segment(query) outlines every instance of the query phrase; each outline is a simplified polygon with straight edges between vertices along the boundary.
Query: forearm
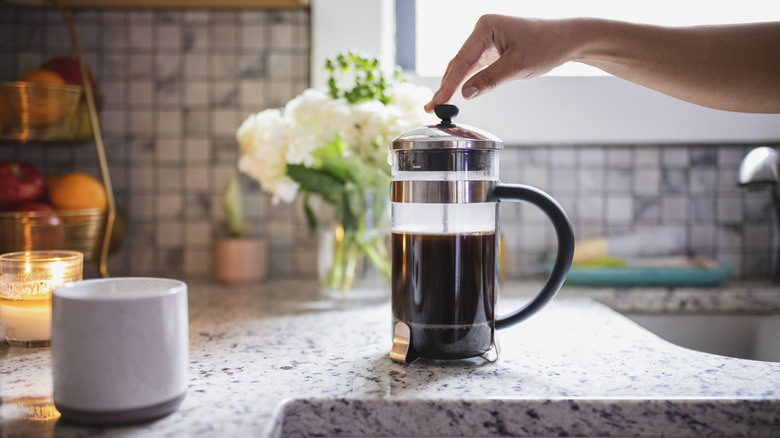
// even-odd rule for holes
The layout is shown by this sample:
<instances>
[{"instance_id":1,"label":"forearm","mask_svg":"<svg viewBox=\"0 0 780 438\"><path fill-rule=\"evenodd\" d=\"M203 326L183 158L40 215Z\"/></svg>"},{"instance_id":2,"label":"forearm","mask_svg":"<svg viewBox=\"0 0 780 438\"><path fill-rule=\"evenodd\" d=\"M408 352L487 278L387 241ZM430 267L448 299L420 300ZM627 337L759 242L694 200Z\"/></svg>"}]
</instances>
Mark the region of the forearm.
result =
<instances>
[{"instance_id":1,"label":"forearm","mask_svg":"<svg viewBox=\"0 0 780 438\"><path fill-rule=\"evenodd\" d=\"M578 38L570 59L597 67L613 75L686 101L709 107L734 111L780 113L780 23L764 23L728 26L662 27L594 19L581 19L573 22L574 32L569 33Z\"/></svg>"}]
</instances>

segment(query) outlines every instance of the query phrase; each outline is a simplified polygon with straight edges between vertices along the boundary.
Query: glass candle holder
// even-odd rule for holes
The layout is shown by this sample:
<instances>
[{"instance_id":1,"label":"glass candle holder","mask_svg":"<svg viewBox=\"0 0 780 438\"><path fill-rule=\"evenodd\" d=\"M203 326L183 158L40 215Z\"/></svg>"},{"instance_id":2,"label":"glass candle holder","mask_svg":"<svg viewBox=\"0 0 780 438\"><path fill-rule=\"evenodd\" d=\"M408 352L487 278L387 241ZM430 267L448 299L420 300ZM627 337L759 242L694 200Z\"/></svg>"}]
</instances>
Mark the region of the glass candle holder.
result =
<instances>
[{"instance_id":1,"label":"glass candle holder","mask_svg":"<svg viewBox=\"0 0 780 438\"><path fill-rule=\"evenodd\" d=\"M83 273L83 253L75 251L55 250L41 250L39 251L16 252L0 255L0 322L7 342L14 347L35 348L48 346L51 336L51 306L53 289L68 282L81 280Z\"/></svg>"}]
</instances>

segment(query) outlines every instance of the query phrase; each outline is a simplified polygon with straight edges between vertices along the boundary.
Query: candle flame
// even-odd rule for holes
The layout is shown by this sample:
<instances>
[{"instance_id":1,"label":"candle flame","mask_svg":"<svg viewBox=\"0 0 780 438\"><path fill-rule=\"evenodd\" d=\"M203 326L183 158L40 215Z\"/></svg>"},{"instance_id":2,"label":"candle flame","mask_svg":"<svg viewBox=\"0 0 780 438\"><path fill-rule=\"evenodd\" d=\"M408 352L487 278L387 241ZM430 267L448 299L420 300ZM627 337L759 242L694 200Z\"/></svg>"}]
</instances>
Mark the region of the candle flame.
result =
<instances>
[{"instance_id":1,"label":"candle flame","mask_svg":"<svg viewBox=\"0 0 780 438\"><path fill-rule=\"evenodd\" d=\"M54 284L59 285L63 285L66 272L66 264L62 261L58 260L53 262L50 266L51 280Z\"/></svg>"}]
</instances>

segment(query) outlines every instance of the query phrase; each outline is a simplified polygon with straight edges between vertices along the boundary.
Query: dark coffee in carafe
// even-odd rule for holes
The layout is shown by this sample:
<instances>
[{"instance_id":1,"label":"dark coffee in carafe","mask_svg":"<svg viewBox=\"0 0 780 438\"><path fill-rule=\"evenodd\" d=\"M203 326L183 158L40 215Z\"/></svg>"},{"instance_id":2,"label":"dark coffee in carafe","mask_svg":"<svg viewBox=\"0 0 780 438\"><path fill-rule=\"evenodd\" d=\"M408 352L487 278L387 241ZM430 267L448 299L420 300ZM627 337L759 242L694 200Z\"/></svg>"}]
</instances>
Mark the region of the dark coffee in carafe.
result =
<instances>
[{"instance_id":1,"label":"dark coffee in carafe","mask_svg":"<svg viewBox=\"0 0 780 438\"><path fill-rule=\"evenodd\" d=\"M447 359L472 357L484 354L493 345L496 266L496 245L495 233L434 234L392 233L392 303L394 323L400 321L409 324L414 351L421 357L432 359Z\"/></svg>"}]
</instances>

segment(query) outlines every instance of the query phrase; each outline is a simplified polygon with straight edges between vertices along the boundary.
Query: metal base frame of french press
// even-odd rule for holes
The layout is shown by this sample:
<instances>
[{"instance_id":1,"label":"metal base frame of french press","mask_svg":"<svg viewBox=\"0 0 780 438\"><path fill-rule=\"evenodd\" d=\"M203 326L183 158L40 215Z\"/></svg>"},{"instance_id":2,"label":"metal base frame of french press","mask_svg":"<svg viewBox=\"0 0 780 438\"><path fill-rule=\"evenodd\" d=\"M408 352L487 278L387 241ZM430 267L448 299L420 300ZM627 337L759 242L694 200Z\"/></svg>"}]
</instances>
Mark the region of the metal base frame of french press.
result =
<instances>
[{"instance_id":1,"label":"metal base frame of french press","mask_svg":"<svg viewBox=\"0 0 780 438\"><path fill-rule=\"evenodd\" d=\"M408 324L402 321L398 321L394 326L393 333L393 342L390 354L390 359L394 362L408 365L414 362L420 358L414 350L411 337L412 339L411 329ZM488 350L479 357L489 362L494 362L498 359L500 348L497 340L494 335L493 342Z\"/></svg>"},{"instance_id":2,"label":"metal base frame of french press","mask_svg":"<svg viewBox=\"0 0 780 438\"><path fill-rule=\"evenodd\" d=\"M406 323L399 321L394 325L393 336L393 344L390 353L390 357L393 362L408 364L419 358L412 348L411 339L411 329Z\"/></svg>"}]
</instances>

